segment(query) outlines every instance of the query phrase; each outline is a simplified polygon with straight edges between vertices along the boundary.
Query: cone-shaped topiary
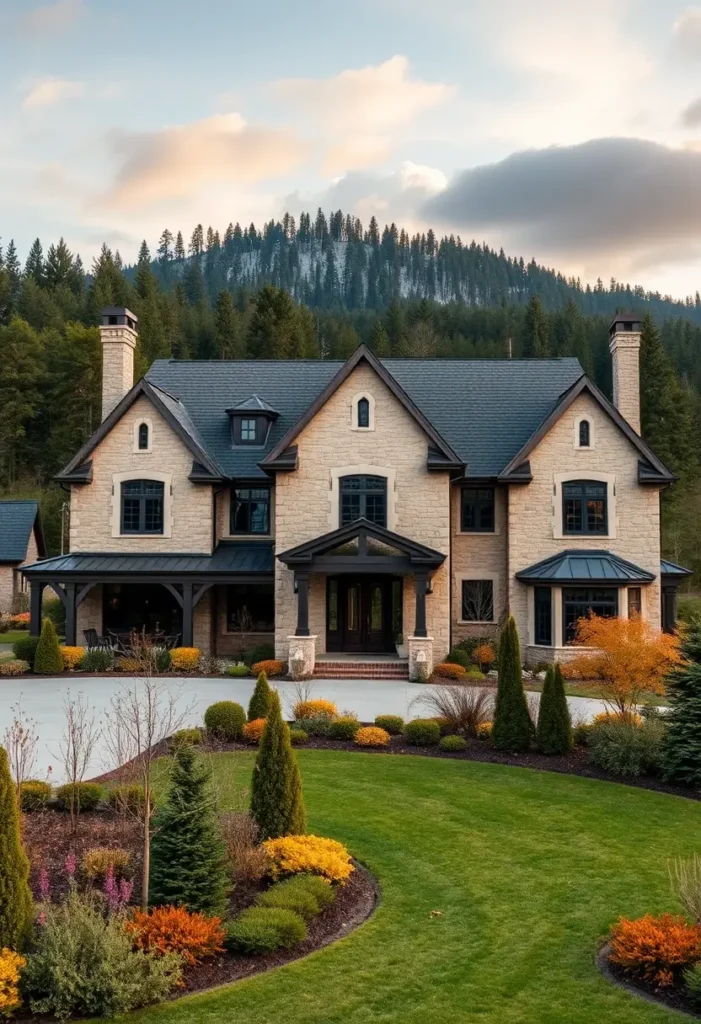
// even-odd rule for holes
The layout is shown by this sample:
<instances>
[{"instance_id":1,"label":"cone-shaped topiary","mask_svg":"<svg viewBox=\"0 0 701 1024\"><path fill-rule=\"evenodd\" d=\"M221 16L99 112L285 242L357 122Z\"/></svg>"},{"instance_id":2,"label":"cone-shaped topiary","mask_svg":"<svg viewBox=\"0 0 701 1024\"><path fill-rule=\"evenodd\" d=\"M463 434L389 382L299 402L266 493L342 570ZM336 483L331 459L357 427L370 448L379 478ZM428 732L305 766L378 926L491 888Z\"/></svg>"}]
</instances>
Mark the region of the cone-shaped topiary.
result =
<instances>
[{"instance_id":1,"label":"cone-shaped topiary","mask_svg":"<svg viewBox=\"0 0 701 1024\"><path fill-rule=\"evenodd\" d=\"M149 887L149 902L154 905L185 906L189 911L222 916L227 910L227 876L225 870L225 853L216 815L210 784L211 773L207 764L197 756L192 746L186 743L176 749L169 792L163 804L154 816L151 846L151 867Z\"/></svg>"},{"instance_id":2,"label":"cone-shaped topiary","mask_svg":"<svg viewBox=\"0 0 701 1024\"><path fill-rule=\"evenodd\" d=\"M253 772L251 802L251 814L259 827L262 840L271 839L293 834L304 834L306 830L306 814L303 799L300 773L296 758L291 746L289 729L282 717L280 698L276 691L272 691L269 711Z\"/></svg>"},{"instance_id":3,"label":"cone-shaped topiary","mask_svg":"<svg viewBox=\"0 0 701 1024\"><path fill-rule=\"evenodd\" d=\"M569 709L565 693L562 671L559 664L548 667L540 702L536 736L538 748L542 753L551 755L564 754L570 751L573 745L573 734Z\"/></svg>"},{"instance_id":4,"label":"cone-shaped topiary","mask_svg":"<svg viewBox=\"0 0 701 1024\"><path fill-rule=\"evenodd\" d=\"M670 708L665 718L668 728L663 750L663 770L665 778L695 786L701 785L701 622L692 622L681 642L681 652L686 660L667 678L666 685Z\"/></svg>"},{"instance_id":5,"label":"cone-shaped topiary","mask_svg":"<svg viewBox=\"0 0 701 1024\"><path fill-rule=\"evenodd\" d=\"M10 772L7 754L4 748L0 746L0 949L7 948L20 951L29 939L32 925L32 898L29 886L29 862L21 844L19 828L19 814L15 789Z\"/></svg>"},{"instance_id":6,"label":"cone-shaped topiary","mask_svg":"<svg viewBox=\"0 0 701 1024\"><path fill-rule=\"evenodd\" d=\"M493 745L498 749L516 752L528 750L533 734L533 729L523 688L519 639L514 618L510 616L502 632L499 645L498 683L493 726L491 737Z\"/></svg>"},{"instance_id":7,"label":"cone-shaped topiary","mask_svg":"<svg viewBox=\"0 0 701 1024\"><path fill-rule=\"evenodd\" d=\"M258 676L254 690L249 703L248 712L248 722L267 718L269 710L272 691L269 685L266 673L262 671Z\"/></svg>"},{"instance_id":8,"label":"cone-shaped topiary","mask_svg":"<svg viewBox=\"0 0 701 1024\"><path fill-rule=\"evenodd\" d=\"M64 672L64 663L60 651L57 637L53 623L50 619L44 618L41 634L34 658L34 673L54 675Z\"/></svg>"}]
</instances>

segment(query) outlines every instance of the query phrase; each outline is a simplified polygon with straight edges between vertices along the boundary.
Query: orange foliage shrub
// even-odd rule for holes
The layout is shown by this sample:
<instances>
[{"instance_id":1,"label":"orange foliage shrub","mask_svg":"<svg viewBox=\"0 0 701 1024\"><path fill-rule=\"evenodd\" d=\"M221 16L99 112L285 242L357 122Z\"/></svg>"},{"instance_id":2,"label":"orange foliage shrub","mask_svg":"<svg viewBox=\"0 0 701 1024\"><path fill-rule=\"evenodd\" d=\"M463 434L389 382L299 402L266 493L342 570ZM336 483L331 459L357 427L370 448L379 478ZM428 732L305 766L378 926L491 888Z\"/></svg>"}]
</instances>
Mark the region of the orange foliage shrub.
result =
<instances>
[{"instance_id":1,"label":"orange foliage shrub","mask_svg":"<svg viewBox=\"0 0 701 1024\"><path fill-rule=\"evenodd\" d=\"M60 646L59 649L63 662L65 670L73 670L77 668L85 654L85 648L76 646Z\"/></svg>"},{"instance_id":2,"label":"orange foliage shrub","mask_svg":"<svg viewBox=\"0 0 701 1024\"><path fill-rule=\"evenodd\" d=\"M606 711L597 714L590 724L595 725L623 722L637 726L642 726L643 722L642 716L635 712L625 712L627 713Z\"/></svg>"},{"instance_id":3,"label":"orange foliage shrub","mask_svg":"<svg viewBox=\"0 0 701 1024\"><path fill-rule=\"evenodd\" d=\"M335 718L339 715L336 704L330 701L322 699L310 699L312 700L301 701L295 704L293 711L295 721L301 721L308 719L322 717Z\"/></svg>"},{"instance_id":4,"label":"orange foliage shrub","mask_svg":"<svg viewBox=\"0 0 701 1024\"><path fill-rule=\"evenodd\" d=\"M467 674L467 670L461 665L455 663L443 662L434 666L433 673L436 676L456 680L461 679Z\"/></svg>"},{"instance_id":5,"label":"orange foliage shrub","mask_svg":"<svg viewBox=\"0 0 701 1024\"><path fill-rule=\"evenodd\" d=\"M575 644L595 649L581 654L570 663L570 671L583 678L594 678L603 682L602 697L620 712L626 713L632 710L645 692L664 693L664 679L682 660L678 636L658 631L640 617L629 619L592 616L578 620Z\"/></svg>"},{"instance_id":6,"label":"orange foliage shrub","mask_svg":"<svg viewBox=\"0 0 701 1024\"><path fill-rule=\"evenodd\" d=\"M368 726L359 729L355 736L354 742L359 746L370 747L377 747L390 745L390 737L389 733L380 727L372 726Z\"/></svg>"},{"instance_id":7,"label":"orange foliage shrub","mask_svg":"<svg viewBox=\"0 0 701 1024\"><path fill-rule=\"evenodd\" d=\"M243 728L243 736L246 741L252 743L259 743L266 725L266 718L259 718L248 722Z\"/></svg>"},{"instance_id":8,"label":"orange foliage shrub","mask_svg":"<svg viewBox=\"0 0 701 1024\"><path fill-rule=\"evenodd\" d=\"M258 662L251 666L251 673L256 676L263 672L270 678L282 675L287 667L285 661L271 659Z\"/></svg>"},{"instance_id":9,"label":"orange foliage shrub","mask_svg":"<svg viewBox=\"0 0 701 1024\"><path fill-rule=\"evenodd\" d=\"M125 925L126 931L134 938L134 947L162 954L173 952L180 954L186 963L191 965L222 950L222 943L224 936L220 918L216 917L209 918L200 913L192 913L182 907L165 906L155 908L148 913L136 909Z\"/></svg>"},{"instance_id":10,"label":"orange foliage shrub","mask_svg":"<svg viewBox=\"0 0 701 1024\"><path fill-rule=\"evenodd\" d=\"M472 656L474 662L483 668L489 669L496 659L496 652L492 644L484 643L477 646L474 651Z\"/></svg>"},{"instance_id":11,"label":"orange foliage shrub","mask_svg":"<svg viewBox=\"0 0 701 1024\"><path fill-rule=\"evenodd\" d=\"M627 972L660 987L668 987L678 981L682 972L701 959L701 928L696 925L691 925L681 916L666 914L656 918L649 914L635 920L621 918L611 929L611 947L609 958L611 962L621 967Z\"/></svg>"},{"instance_id":12,"label":"orange foliage shrub","mask_svg":"<svg viewBox=\"0 0 701 1024\"><path fill-rule=\"evenodd\" d=\"M174 671L196 671L199 667L201 657L202 653L200 649L193 647L178 647L171 650L171 666Z\"/></svg>"},{"instance_id":13,"label":"orange foliage shrub","mask_svg":"<svg viewBox=\"0 0 701 1024\"><path fill-rule=\"evenodd\" d=\"M487 721L477 724L476 730L477 738L485 740L489 739L491 736L493 725L493 721Z\"/></svg>"}]
</instances>

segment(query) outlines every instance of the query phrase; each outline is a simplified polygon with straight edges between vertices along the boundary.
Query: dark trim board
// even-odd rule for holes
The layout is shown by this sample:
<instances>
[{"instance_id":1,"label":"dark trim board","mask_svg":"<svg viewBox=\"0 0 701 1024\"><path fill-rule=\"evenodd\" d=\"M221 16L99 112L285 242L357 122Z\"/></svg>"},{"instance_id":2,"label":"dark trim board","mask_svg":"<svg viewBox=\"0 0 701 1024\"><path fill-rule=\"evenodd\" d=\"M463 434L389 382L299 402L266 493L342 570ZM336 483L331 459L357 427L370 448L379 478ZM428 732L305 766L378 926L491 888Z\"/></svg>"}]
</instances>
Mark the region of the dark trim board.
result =
<instances>
[{"instance_id":1,"label":"dark trim board","mask_svg":"<svg viewBox=\"0 0 701 1024\"><path fill-rule=\"evenodd\" d=\"M427 570L438 568L448 556L361 518L347 525L276 555L280 561L292 568L315 568L323 563L327 568L323 571L352 571L352 566L361 571L372 571L373 565L378 572L392 572L401 571L398 561L408 569L421 568ZM401 553L400 556L390 555L385 556L368 554L367 539L373 539ZM348 555L331 554L336 548L358 539L358 555ZM360 565L369 567L361 570ZM387 565L386 569L381 568L383 564Z\"/></svg>"}]
</instances>

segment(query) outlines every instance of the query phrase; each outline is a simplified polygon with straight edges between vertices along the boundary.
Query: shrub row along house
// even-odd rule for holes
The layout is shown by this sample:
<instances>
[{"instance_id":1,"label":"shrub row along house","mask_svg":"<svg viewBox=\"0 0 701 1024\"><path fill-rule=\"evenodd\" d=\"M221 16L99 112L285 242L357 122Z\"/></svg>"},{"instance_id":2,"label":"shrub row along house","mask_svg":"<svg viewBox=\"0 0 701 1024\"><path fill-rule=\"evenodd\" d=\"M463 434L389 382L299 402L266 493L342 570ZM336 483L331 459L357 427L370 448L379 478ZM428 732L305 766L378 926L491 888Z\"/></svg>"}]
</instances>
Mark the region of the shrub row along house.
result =
<instances>
[{"instance_id":1,"label":"shrub row along house","mask_svg":"<svg viewBox=\"0 0 701 1024\"><path fill-rule=\"evenodd\" d=\"M639 353L641 325L631 313L617 316L610 329L615 403L608 401L573 358L489 361L378 358L363 345L346 361L156 361L142 380L132 383L137 320L127 308L109 308L103 314L103 423L58 477L71 492L70 553L23 568L31 589L31 630L40 629L41 592L48 585L57 590L66 607L66 643L71 644L87 630L160 629L217 656L237 655L244 632L248 643L274 641L277 657L294 661L297 671L313 673L316 661L338 654L371 656L393 652L398 636L405 638L411 675L424 674L460 639L489 633L508 610L515 618L527 663L567 658L575 621L590 609L601 615L640 615L669 629L675 619L675 588L685 571L661 560L659 498L674 477L640 437Z\"/></svg>"}]
</instances>

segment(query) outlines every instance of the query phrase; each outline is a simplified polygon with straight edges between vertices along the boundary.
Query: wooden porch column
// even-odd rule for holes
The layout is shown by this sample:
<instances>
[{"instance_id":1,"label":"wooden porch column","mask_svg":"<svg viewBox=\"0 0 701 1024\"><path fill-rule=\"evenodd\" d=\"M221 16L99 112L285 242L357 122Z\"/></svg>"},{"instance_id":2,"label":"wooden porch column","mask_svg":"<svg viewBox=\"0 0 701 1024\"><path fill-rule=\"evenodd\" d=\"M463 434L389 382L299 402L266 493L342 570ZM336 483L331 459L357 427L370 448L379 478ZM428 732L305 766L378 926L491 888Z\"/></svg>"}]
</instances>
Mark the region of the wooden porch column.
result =
<instances>
[{"instance_id":1,"label":"wooden porch column","mask_svg":"<svg viewBox=\"0 0 701 1024\"><path fill-rule=\"evenodd\" d=\"M296 636L310 636L309 623L309 580L307 572L295 572L295 582L297 587L298 605L298 614L297 627L295 633Z\"/></svg>"},{"instance_id":2,"label":"wooden porch column","mask_svg":"<svg viewBox=\"0 0 701 1024\"><path fill-rule=\"evenodd\" d=\"M182 647L193 647L193 583L183 582L183 589L182 620Z\"/></svg>"},{"instance_id":3,"label":"wooden porch column","mask_svg":"<svg viewBox=\"0 0 701 1024\"><path fill-rule=\"evenodd\" d=\"M43 583L31 581L30 584L30 636L35 637L40 637L42 623L41 616L42 598L44 587Z\"/></svg>"},{"instance_id":4,"label":"wooden porch column","mask_svg":"<svg viewBox=\"0 0 701 1024\"><path fill-rule=\"evenodd\" d=\"M76 646L76 583L67 582L65 585L65 593L66 597L65 608L65 642L66 646Z\"/></svg>"},{"instance_id":5,"label":"wooden porch column","mask_svg":"<svg viewBox=\"0 0 701 1024\"><path fill-rule=\"evenodd\" d=\"M428 585L428 572L417 572L415 576L416 602L416 613L414 637L424 638L428 636L426 624L426 596Z\"/></svg>"}]
</instances>

